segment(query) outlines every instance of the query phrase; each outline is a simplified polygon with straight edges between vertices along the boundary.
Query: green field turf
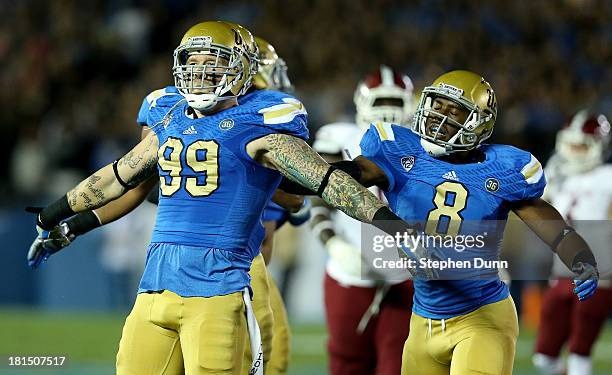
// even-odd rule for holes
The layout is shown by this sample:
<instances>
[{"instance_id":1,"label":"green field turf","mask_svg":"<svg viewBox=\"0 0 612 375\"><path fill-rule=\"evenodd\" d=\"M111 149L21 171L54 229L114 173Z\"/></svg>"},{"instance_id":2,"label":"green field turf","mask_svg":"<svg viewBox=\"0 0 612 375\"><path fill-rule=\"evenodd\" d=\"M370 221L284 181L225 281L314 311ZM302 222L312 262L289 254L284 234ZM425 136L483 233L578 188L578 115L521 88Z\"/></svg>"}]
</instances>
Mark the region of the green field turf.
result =
<instances>
[{"instance_id":1,"label":"green field turf","mask_svg":"<svg viewBox=\"0 0 612 375\"><path fill-rule=\"evenodd\" d=\"M67 367L60 370L40 369L11 369L4 363L0 364L0 374L13 375L60 375L104 375L114 373L114 358L124 319L122 315L79 313L44 313L37 311L10 309L0 309L0 331L2 335L0 342L0 354L5 362L6 355L68 355L70 363ZM295 375L327 374L325 348L326 334L325 327L320 325L295 325L293 329L292 356L289 374ZM533 332L523 329L518 343L514 374L522 375L535 374L530 359L534 337ZM608 325L595 351L595 374L612 374L612 325Z\"/></svg>"}]
</instances>

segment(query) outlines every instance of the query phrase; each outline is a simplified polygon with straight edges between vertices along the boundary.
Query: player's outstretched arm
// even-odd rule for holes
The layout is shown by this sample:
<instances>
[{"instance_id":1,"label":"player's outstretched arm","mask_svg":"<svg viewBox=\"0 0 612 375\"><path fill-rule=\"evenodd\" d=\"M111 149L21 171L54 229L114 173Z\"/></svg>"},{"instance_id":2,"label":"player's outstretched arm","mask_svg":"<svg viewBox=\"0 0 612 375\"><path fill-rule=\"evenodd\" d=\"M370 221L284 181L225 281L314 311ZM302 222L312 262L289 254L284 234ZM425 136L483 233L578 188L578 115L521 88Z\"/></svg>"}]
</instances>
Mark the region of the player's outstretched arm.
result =
<instances>
[{"instance_id":1,"label":"player's outstretched arm","mask_svg":"<svg viewBox=\"0 0 612 375\"><path fill-rule=\"evenodd\" d=\"M513 208L514 213L529 226L531 230L556 252L565 265L577 275L575 281L576 287L574 291L581 300L591 297L595 292L599 277L596 260L586 241L567 224L559 212L547 202L540 199L517 202Z\"/></svg>"},{"instance_id":2,"label":"player's outstretched arm","mask_svg":"<svg viewBox=\"0 0 612 375\"><path fill-rule=\"evenodd\" d=\"M366 188L360 184L348 174L331 166L304 141L294 136L283 134L271 134L253 141L247 145L247 151L252 158L261 164L277 170L286 177L306 188L316 192L329 205L342 211L348 215L363 222L372 224L385 232L393 235L406 233L413 234L414 229L392 212L384 203L379 200Z\"/></svg>"},{"instance_id":3,"label":"player's outstretched arm","mask_svg":"<svg viewBox=\"0 0 612 375\"><path fill-rule=\"evenodd\" d=\"M72 216L76 213L97 208L117 198L133 187L137 186L156 172L158 140L156 134L150 134L137 145L127 154L114 163L104 167L79 184L56 202L48 206L40 213L38 225L45 230L49 230L58 225L60 221Z\"/></svg>"},{"instance_id":4,"label":"player's outstretched arm","mask_svg":"<svg viewBox=\"0 0 612 375\"><path fill-rule=\"evenodd\" d=\"M330 205L341 210L350 216L364 222L372 222L375 213L385 205L370 192L346 173L340 170L330 169L330 165L326 162L304 141L294 136L283 134L272 134L251 142L248 146L249 154L255 156L255 160L259 161L263 164L278 170L284 176L308 189L316 192Z\"/></svg>"},{"instance_id":5,"label":"player's outstretched arm","mask_svg":"<svg viewBox=\"0 0 612 375\"><path fill-rule=\"evenodd\" d=\"M116 220L126 215L137 207L147 196L157 180L157 175L155 174L115 200L111 201L95 210L89 210L81 212L64 221L47 232L44 239L41 235L35 239L31 246L27 256L30 267L35 268L43 261L47 259L56 252L69 245L78 236L88 232L100 226ZM141 141L148 137L151 133L150 129L144 125L141 135Z\"/></svg>"},{"instance_id":6,"label":"player's outstretched arm","mask_svg":"<svg viewBox=\"0 0 612 375\"><path fill-rule=\"evenodd\" d=\"M385 172L374 162L362 156L359 156L353 160L347 160L331 163L329 164L345 172L365 187L377 186L383 189L387 188L389 183ZM290 179L284 178L279 187L284 191L295 194L309 195L313 195L317 192L311 190L296 182Z\"/></svg>"}]
</instances>

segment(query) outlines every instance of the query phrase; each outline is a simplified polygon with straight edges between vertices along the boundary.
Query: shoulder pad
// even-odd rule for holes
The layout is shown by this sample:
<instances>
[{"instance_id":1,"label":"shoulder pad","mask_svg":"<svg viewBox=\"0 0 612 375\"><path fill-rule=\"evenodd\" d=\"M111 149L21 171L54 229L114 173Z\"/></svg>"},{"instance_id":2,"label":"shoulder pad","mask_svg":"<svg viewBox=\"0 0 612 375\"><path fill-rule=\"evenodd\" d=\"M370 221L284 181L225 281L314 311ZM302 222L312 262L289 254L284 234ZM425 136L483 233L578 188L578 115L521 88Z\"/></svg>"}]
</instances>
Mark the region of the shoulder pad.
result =
<instances>
[{"instance_id":1,"label":"shoulder pad","mask_svg":"<svg viewBox=\"0 0 612 375\"><path fill-rule=\"evenodd\" d=\"M394 130L393 125L392 123L382 122L371 123L371 128L373 127L378 135L381 141L395 141L395 134Z\"/></svg>"},{"instance_id":2,"label":"shoulder pad","mask_svg":"<svg viewBox=\"0 0 612 375\"><path fill-rule=\"evenodd\" d=\"M294 118L299 115L307 115L306 109L300 101L294 98L286 97L288 98L282 98L282 103L263 108L258 111L258 113L263 115L264 123L269 125L287 123L293 121Z\"/></svg>"}]
</instances>

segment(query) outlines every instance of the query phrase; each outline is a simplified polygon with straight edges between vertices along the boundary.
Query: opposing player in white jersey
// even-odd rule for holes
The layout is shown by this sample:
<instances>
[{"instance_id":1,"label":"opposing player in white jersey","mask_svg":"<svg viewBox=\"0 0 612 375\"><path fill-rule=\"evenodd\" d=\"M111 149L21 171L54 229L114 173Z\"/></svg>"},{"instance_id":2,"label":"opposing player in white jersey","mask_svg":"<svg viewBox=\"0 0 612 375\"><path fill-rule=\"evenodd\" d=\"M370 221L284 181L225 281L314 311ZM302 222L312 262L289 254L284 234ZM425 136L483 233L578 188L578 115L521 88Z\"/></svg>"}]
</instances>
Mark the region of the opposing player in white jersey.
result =
<instances>
[{"instance_id":1,"label":"opposing player in white jersey","mask_svg":"<svg viewBox=\"0 0 612 375\"><path fill-rule=\"evenodd\" d=\"M312 228L315 235L325 246L329 253L324 286L326 315L329 333L328 349L330 374L335 375L395 375L400 373L402 349L410 327L405 318L411 314L413 290L411 281L402 278L385 282L383 274L376 270L372 270L362 258L361 243L361 227L360 223L338 211L332 211L319 200L317 207L313 208ZM325 154L328 161L351 160L361 154L359 143L369 124L383 121L398 124L408 124L413 112L413 87L409 77L402 75L383 65L374 73L367 76L358 86L354 96L357 113L355 123L331 123L320 128L316 135L313 147L321 154ZM382 199L382 191L374 186L370 190Z\"/></svg>"},{"instance_id":2,"label":"opposing player in white jersey","mask_svg":"<svg viewBox=\"0 0 612 375\"><path fill-rule=\"evenodd\" d=\"M612 165L604 164L610 140L610 124L604 115L582 110L574 115L568 125L558 133L555 152L546 166L545 173L549 182L544 196L586 239L595 255L600 268L601 278L598 292L589 300L579 303L573 294L572 273L555 257L551 276L550 287L545 294L542 306L541 324L537 339L534 364L544 374L590 375L592 370L591 351L612 307L612 286L609 281L612 268L612 253L609 243L612 233L609 222L612 212ZM569 353L567 367L560 356L561 349L567 342Z\"/></svg>"}]
</instances>

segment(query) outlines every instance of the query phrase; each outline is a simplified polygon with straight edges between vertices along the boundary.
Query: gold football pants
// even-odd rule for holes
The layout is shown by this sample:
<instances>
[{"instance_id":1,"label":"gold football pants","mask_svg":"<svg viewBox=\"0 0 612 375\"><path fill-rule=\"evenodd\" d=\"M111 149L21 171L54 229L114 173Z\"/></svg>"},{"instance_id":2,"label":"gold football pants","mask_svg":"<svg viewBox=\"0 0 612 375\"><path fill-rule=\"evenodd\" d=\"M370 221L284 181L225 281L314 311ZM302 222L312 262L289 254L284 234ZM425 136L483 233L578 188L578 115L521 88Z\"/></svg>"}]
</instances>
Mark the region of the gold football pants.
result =
<instances>
[{"instance_id":1,"label":"gold football pants","mask_svg":"<svg viewBox=\"0 0 612 375\"><path fill-rule=\"evenodd\" d=\"M515 349L518 332L518 322L513 299L509 297L501 301L483 306L471 313L443 320L435 320L422 317L413 313L411 319L409 336L404 346L402 358L402 375L461 375L476 374L511 375L515 353Z\"/></svg>"},{"instance_id":2,"label":"gold football pants","mask_svg":"<svg viewBox=\"0 0 612 375\"><path fill-rule=\"evenodd\" d=\"M268 365L268 372L265 374L274 375L286 375L289 361L290 347L290 329L286 309L279 290L272 276L268 272L268 277L270 289L270 302L272 309L274 319L273 326L272 349L270 359Z\"/></svg>"},{"instance_id":3,"label":"gold football pants","mask_svg":"<svg viewBox=\"0 0 612 375\"><path fill-rule=\"evenodd\" d=\"M160 293L142 293L138 295L133 309L127 318L124 326L117 356L117 375L176 375L185 373L191 375L207 374L224 375L241 375L242 365L247 335L247 327L243 294L238 292L227 295L210 297L183 297L166 290Z\"/></svg>"}]
</instances>

